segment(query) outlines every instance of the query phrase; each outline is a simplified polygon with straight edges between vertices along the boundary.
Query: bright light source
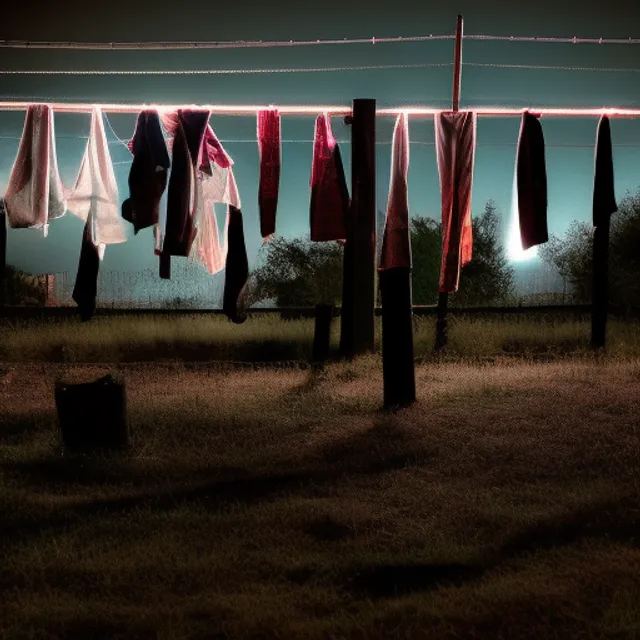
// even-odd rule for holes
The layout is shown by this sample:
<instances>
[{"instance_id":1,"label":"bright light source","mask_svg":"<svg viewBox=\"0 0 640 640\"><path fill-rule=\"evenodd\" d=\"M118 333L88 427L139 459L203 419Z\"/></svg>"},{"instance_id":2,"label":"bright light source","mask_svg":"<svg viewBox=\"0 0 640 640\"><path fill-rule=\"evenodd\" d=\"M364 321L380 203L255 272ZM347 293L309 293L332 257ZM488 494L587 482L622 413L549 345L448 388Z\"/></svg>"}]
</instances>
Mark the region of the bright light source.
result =
<instances>
[{"instance_id":1,"label":"bright light source","mask_svg":"<svg viewBox=\"0 0 640 640\"><path fill-rule=\"evenodd\" d=\"M522 243L520 234L518 204L517 179L517 174L514 169L514 175L512 189L511 216L507 241L507 258L513 262L523 262L537 257L537 245L526 250L522 249Z\"/></svg>"}]
</instances>

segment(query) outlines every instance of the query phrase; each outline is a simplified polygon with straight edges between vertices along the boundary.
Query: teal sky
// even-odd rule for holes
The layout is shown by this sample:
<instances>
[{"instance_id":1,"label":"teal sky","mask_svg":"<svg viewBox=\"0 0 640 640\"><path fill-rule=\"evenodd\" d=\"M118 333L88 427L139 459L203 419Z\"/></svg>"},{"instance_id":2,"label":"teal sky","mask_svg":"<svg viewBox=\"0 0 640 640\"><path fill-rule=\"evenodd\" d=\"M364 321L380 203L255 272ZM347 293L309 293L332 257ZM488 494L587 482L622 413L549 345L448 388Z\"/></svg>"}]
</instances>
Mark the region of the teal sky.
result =
<instances>
[{"instance_id":1,"label":"teal sky","mask_svg":"<svg viewBox=\"0 0 640 640\"><path fill-rule=\"evenodd\" d=\"M629 31L640 23L640 4L615 0L607 3L557 3L458 2L436 7L411 1L294 3L278 2L187 3L101 2L83 11L67 0L53 3L16 3L0 31L2 39L115 41L356 38L452 33L458 12L465 16L465 33L528 36L638 37L640 33ZM349 104L354 97L375 98L380 106L427 105L449 108L451 97L452 68L187 77L1 76L2 100L176 103ZM324 46L272 49L98 52L0 49L0 69L109 69L280 68L452 62L453 41L416 43ZM461 109L471 105L640 106L640 72L555 71L468 67L463 68ZM596 119L544 119L549 190L549 229L561 235L573 219L589 221ZM463 54L465 62L640 68L640 45L580 45L466 41ZM510 215L512 183L519 119L479 119L472 211L479 214L490 197L505 217ZM307 142L284 143L277 233L289 237L308 233L309 184L314 116L282 116L282 138ZM254 117L212 116L211 124L233 159L242 201L250 265L257 264L260 244L257 204L258 158ZM9 230L8 262L34 273L68 271L75 274L83 223L69 214L52 224L46 240L37 230ZM413 215L440 216L440 200L432 118L411 118L410 206ZM617 198L640 186L640 121L619 119L612 122ZM67 186L73 185L88 135L89 115L61 114L56 116L57 148L62 178ZM103 270L157 269L149 229L123 244L107 248ZM1 112L0 117L0 188L4 191L22 130L24 113ZM386 206L393 118L377 119L377 186L378 210ZM122 200L126 197L130 155L106 127ZM133 132L135 115L110 115L109 120L118 137L127 140ZM332 118L334 133L341 142L346 172L350 172L349 130L339 118ZM215 290L222 278L216 276L211 284Z\"/></svg>"}]
</instances>

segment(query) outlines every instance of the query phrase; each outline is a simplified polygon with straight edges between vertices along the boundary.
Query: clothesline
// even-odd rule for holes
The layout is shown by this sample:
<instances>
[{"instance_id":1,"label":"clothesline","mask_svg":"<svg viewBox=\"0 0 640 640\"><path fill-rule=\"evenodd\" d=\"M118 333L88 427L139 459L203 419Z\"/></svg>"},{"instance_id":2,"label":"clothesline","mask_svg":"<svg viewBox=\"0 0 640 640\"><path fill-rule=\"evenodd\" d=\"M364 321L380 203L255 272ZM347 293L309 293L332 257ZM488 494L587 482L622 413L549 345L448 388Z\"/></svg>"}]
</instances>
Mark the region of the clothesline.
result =
<instances>
[{"instance_id":1,"label":"clothesline","mask_svg":"<svg viewBox=\"0 0 640 640\"><path fill-rule=\"evenodd\" d=\"M283 115L317 115L321 113L337 116L352 115L352 110L349 106L329 105L234 105L164 105L140 104L48 102L47 104L55 111L73 113L90 113L95 106L105 112L137 114L144 110L152 109L160 112L173 111L180 109L206 110L214 113L226 115L256 115L259 111L275 108ZM479 107L467 106L463 110L472 111L479 116L507 117L520 116L526 111L547 117L597 117L602 116L635 118L640 116L640 108L605 107L597 108L565 107L544 107L530 106L525 108L503 107ZM377 116L396 116L405 112L408 116L432 116L449 110L433 107L393 107L376 109ZM0 111L24 111L33 103L22 101L18 102L0 101Z\"/></svg>"},{"instance_id":2,"label":"clothesline","mask_svg":"<svg viewBox=\"0 0 640 640\"><path fill-rule=\"evenodd\" d=\"M64 49L101 50L172 50L205 49L262 48L355 44L379 44L435 41L456 39L454 34L431 34L418 36L382 37L300 40L248 41L244 40L228 41L182 41L164 42L160 41L138 42L97 42L61 41L0 40L0 48ZM463 40L553 43L586 44L640 44L640 38L598 38L527 36L502 36L478 34L474 35L463 35Z\"/></svg>"}]
</instances>

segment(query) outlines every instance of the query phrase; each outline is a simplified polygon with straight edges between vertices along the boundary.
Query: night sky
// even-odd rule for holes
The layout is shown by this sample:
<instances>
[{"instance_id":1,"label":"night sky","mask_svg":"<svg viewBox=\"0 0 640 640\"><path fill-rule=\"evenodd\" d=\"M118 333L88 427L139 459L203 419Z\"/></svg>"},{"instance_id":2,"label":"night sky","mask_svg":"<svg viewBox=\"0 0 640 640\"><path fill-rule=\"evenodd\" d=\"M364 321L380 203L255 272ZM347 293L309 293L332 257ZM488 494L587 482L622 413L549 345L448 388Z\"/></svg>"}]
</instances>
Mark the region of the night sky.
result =
<instances>
[{"instance_id":1,"label":"night sky","mask_svg":"<svg viewBox=\"0 0 640 640\"><path fill-rule=\"evenodd\" d=\"M66 0L41 5L33 2L13 3L12 16L2 17L1 39L116 41L356 38L453 33L458 12L465 16L465 34L619 38L639 36L640 3L617 0L593 5L542 0L535 3L491 2L417 3L413 0L305 3L267 2L176 2L169 5L139 1L94 3L90 9ZM218 76L86 77L2 76L1 98L40 101L256 104L350 104L353 98L376 98L379 106L435 106L450 109L452 67L415 69ZM461 109L471 105L538 106L640 106L640 45L580 45L465 41L464 62L634 68L635 72L566 71L463 67ZM193 51L65 51L0 49L1 69L188 69L279 68L431 63L450 63L453 58L453 40L434 42ZM572 219L590 221L596 118L564 119L543 118L549 187L549 226L551 233L562 234ZM513 174L519 118L479 119L472 212L480 214L487 200L493 198L504 217L510 217ZM277 233L289 237L308 234L309 184L314 116L282 116L282 138L299 142L284 143ZM212 116L211 124L233 159L242 201L250 266L257 264L261 242L257 212L258 158L255 117ZM8 262L33 273L76 271L83 222L69 214L52 224L46 240L38 230L10 230L8 244ZM412 215L441 216L432 118L411 118L410 208ZM640 121L619 119L612 122L617 198L640 186ZM90 115L58 114L55 120L60 171L66 186L73 186L88 134ZM129 228L130 241L107 248L103 270L156 269L151 229L135 237ZM0 117L0 187L4 191L22 131L24 112L1 112ZM377 119L377 208L384 211L387 195L393 117ZM126 197L130 155L106 126L122 201ZM127 141L134 131L135 115L108 115L116 135ZM342 147L346 172L350 171L349 129L335 116L332 128ZM213 288L220 284L221 276L215 277Z\"/></svg>"}]
</instances>

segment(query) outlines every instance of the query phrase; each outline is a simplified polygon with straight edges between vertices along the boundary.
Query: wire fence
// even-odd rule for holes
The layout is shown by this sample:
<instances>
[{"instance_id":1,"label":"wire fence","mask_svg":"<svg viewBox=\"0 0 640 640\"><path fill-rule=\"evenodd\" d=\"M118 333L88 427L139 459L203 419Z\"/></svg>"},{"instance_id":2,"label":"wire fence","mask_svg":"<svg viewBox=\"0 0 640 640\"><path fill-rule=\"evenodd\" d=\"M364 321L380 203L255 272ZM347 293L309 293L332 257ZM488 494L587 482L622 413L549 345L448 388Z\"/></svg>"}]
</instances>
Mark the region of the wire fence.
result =
<instances>
[{"instance_id":1,"label":"wire fence","mask_svg":"<svg viewBox=\"0 0 640 640\"><path fill-rule=\"evenodd\" d=\"M149 269L134 271L103 270L99 273L97 306L102 309L123 310L212 310L221 309L223 278L212 277L205 273L198 265L187 260L173 260L171 280L160 280L157 270ZM494 301L480 301L479 306L503 305L526 306L574 305L578 302L557 271L542 262L530 265L517 265L514 269L514 293L508 300ZM75 280L75 272L62 271L28 277L31 292L16 306L37 307L76 307L72 297ZM261 309L286 310L264 301L256 307ZM423 305L436 304L438 292L434 292L434 300L413 301ZM455 295L451 302L455 304Z\"/></svg>"}]
</instances>

